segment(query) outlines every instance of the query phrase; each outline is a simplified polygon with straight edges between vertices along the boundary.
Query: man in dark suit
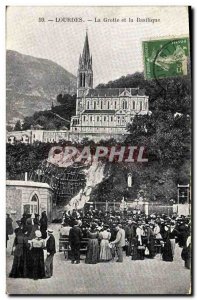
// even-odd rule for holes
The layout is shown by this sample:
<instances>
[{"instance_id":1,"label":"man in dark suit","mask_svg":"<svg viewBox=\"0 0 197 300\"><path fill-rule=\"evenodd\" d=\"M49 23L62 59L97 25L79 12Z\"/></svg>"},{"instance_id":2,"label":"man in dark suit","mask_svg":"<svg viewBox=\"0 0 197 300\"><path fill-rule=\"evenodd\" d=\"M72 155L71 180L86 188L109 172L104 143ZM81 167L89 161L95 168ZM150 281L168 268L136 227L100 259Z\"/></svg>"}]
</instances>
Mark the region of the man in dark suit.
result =
<instances>
[{"instance_id":1,"label":"man in dark suit","mask_svg":"<svg viewBox=\"0 0 197 300\"><path fill-rule=\"evenodd\" d=\"M128 220L128 224L125 228L125 238L126 238L128 243L127 245L126 252L126 256L130 256L131 254L132 248L132 244L133 240L136 236L136 231L137 225L136 227L136 222L130 219Z\"/></svg>"},{"instance_id":2,"label":"man in dark suit","mask_svg":"<svg viewBox=\"0 0 197 300\"><path fill-rule=\"evenodd\" d=\"M55 239L53 235L53 231L52 229L48 229L48 235L49 237L46 243L47 255L47 257L45 263L46 273L45 271L46 277L46 278L50 278L53 274L53 259L54 255L56 252Z\"/></svg>"},{"instance_id":3,"label":"man in dark suit","mask_svg":"<svg viewBox=\"0 0 197 300\"><path fill-rule=\"evenodd\" d=\"M69 240L71 248L71 252L72 258L71 262L72 264L76 261L77 264L81 263L80 262L80 245L82 237L82 232L80 228L79 227L78 222L76 219L74 222L74 226L70 229L69 236Z\"/></svg>"}]
</instances>

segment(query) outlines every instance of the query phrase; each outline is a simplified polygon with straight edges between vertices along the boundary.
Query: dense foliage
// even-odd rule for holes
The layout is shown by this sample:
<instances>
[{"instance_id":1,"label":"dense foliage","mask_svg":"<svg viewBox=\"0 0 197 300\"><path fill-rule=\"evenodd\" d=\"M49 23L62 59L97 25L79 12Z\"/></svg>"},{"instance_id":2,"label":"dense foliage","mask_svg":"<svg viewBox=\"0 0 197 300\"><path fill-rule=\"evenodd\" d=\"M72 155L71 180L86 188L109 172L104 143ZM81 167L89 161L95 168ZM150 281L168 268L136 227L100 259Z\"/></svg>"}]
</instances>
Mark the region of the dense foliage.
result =
<instances>
[{"instance_id":1,"label":"dense foliage","mask_svg":"<svg viewBox=\"0 0 197 300\"><path fill-rule=\"evenodd\" d=\"M36 112L33 116L29 116L24 118L24 123L22 127L23 130L31 129L31 128L36 126L38 125L47 130L61 129L65 127L69 128L70 126L70 120L72 115L75 115L76 105L76 95L70 96L72 95L66 94L64 95L60 94L57 97L57 102L61 105L53 106L52 106L51 110Z\"/></svg>"},{"instance_id":2,"label":"dense foliage","mask_svg":"<svg viewBox=\"0 0 197 300\"><path fill-rule=\"evenodd\" d=\"M153 200L161 200L166 201L172 198L176 199L177 188L177 184L190 184L191 163L191 82L190 75L182 77L168 79L152 80L146 81L142 73L134 73L136 74L124 76L106 85L102 84L97 87L137 87L145 89L147 95L149 95L149 107L150 113L145 116L137 115L134 119L133 123L128 125L128 129L129 135L126 140L126 143L136 146L136 145L145 146L148 159L148 163L144 164L126 165L122 167L128 172L132 172L134 179L134 185L132 192L134 191L136 186L138 190L143 189L147 198ZM127 193L129 197L133 197L132 193Z\"/></svg>"}]
</instances>

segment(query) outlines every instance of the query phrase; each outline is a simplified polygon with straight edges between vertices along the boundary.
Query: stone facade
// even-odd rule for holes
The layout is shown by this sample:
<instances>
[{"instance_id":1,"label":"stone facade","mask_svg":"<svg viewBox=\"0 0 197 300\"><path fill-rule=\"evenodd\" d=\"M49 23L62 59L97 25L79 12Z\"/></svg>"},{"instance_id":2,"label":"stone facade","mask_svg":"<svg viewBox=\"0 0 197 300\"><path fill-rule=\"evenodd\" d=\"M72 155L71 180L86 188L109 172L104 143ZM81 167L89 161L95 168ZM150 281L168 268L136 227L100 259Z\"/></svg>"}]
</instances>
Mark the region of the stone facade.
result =
<instances>
[{"instance_id":1,"label":"stone facade","mask_svg":"<svg viewBox=\"0 0 197 300\"><path fill-rule=\"evenodd\" d=\"M14 221L21 219L23 212L30 213L37 213L41 216L42 211L46 211L49 221L51 221L53 217L53 192L50 186L46 183L42 183L29 181L25 181L7 180L6 183L6 212L9 213Z\"/></svg>"},{"instance_id":2,"label":"stone facade","mask_svg":"<svg viewBox=\"0 0 197 300\"><path fill-rule=\"evenodd\" d=\"M72 117L71 124L71 132L95 133L118 134L127 134L127 125L132 123L133 119L136 114L143 115L148 113L148 97L144 95L142 90L136 89L122 89L116 88L118 89L109 89L96 90L92 93L91 89L86 96L82 98L77 98L77 107L76 116ZM108 93L108 96L105 95Z\"/></svg>"}]
</instances>

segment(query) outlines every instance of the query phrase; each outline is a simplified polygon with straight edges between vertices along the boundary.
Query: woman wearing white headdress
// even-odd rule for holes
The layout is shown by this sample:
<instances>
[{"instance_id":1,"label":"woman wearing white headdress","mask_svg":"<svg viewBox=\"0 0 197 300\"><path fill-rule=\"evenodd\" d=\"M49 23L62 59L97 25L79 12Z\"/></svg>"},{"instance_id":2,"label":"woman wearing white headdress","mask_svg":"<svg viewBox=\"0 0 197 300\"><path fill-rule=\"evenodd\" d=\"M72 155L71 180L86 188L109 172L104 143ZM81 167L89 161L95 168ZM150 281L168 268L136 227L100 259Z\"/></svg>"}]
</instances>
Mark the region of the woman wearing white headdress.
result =
<instances>
[{"instance_id":1,"label":"woman wearing white headdress","mask_svg":"<svg viewBox=\"0 0 197 300\"><path fill-rule=\"evenodd\" d=\"M31 244L31 258L32 268L31 277L36 280L37 279L41 279L45 277L44 255L43 247L44 248L45 246L44 240L42 238L42 234L40 230L36 230L35 232L35 236L37 236L30 242Z\"/></svg>"}]
</instances>

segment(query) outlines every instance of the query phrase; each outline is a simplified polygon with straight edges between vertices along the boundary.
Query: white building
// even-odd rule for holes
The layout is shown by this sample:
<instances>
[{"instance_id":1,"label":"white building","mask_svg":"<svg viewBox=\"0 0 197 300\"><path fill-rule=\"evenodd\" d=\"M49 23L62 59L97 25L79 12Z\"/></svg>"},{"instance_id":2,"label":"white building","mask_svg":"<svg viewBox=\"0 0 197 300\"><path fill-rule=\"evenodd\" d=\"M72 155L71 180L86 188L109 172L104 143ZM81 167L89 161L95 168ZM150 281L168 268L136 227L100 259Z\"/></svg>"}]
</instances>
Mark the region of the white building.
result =
<instances>
[{"instance_id":1,"label":"white building","mask_svg":"<svg viewBox=\"0 0 197 300\"><path fill-rule=\"evenodd\" d=\"M145 95L144 90L137 88L113 88L93 89L93 81L92 58L90 54L89 47L87 32L82 55L80 55L77 79L77 92L76 115L71 120L71 127L70 131L73 133L84 133L84 136L89 136L91 133L103 136L103 134L127 134L127 125L132 122L133 119L136 114L143 115L148 113L148 101L149 97Z\"/></svg>"},{"instance_id":2,"label":"white building","mask_svg":"<svg viewBox=\"0 0 197 300\"><path fill-rule=\"evenodd\" d=\"M68 130L26 130L24 131L17 131L7 132L7 143L13 144L17 142L20 142L26 144L32 144L37 141L42 142L46 142L44 143L51 142L49 143L57 142L57 143L61 140L66 140L66 142L69 138L69 134Z\"/></svg>"},{"instance_id":3,"label":"white building","mask_svg":"<svg viewBox=\"0 0 197 300\"><path fill-rule=\"evenodd\" d=\"M53 214L53 191L51 187L46 183L35 182L31 181L27 181L7 180L6 183L6 212L9 213L14 221L21 219L23 213L32 214L32 213L41 215L42 211L46 211L49 220L51 221L53 217L52 212Z\"/></svg>"}]
</instances>

